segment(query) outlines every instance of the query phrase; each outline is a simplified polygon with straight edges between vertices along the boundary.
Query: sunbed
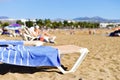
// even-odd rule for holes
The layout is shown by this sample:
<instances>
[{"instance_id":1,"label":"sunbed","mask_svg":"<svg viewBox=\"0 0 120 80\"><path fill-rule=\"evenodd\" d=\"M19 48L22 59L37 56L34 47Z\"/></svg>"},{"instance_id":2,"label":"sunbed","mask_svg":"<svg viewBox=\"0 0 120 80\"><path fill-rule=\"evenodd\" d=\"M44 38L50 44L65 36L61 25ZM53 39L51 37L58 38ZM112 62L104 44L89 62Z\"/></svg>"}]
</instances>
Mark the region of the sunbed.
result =
<instances>
[{"instance_id":1,"label":"sunbed","mask_svg":"<svg viewBox=\"0 0 120 80\"><path fill-rule=\"evenodd\" d=\"M34 37L36 36L33 36L31 31L33 31L28 28L26 26L24 29L23 27L23 32L21 36L22 36L23 40L28 41L36 41L34 40L38 41L36 40L46 42L53 43L55 43L56 36L55 36L51 38L47 36L42 36L41 39L42 40L40 40L40 36ZM34 27L30 28L32 29Z\"/></svg>"},{"instance_id":2,"label":"sunbed","mask_svg":"<svg viewBox=\"0 0 120 80\"><path fill-rule=\"evenodd\" d=\"M0 41L0 45L8 45L6 46L1 46L0 49L0 62L14 65L24 66L35 67L44 66L48 66L57 67L63 74L73 72L75 72L79 66L80 65L87 54L89 52L87 48L82 48L74 45L70 45L54 46L25 46L22 44L26 42L19 41L21 42L17 41ZM62 68L61 65L61 57L60 59L61 54L76 53L74 52L79 52L80 54L79 58L78 59L73 66L71 70L67 71Z\"/></svg>"}]
</instances>

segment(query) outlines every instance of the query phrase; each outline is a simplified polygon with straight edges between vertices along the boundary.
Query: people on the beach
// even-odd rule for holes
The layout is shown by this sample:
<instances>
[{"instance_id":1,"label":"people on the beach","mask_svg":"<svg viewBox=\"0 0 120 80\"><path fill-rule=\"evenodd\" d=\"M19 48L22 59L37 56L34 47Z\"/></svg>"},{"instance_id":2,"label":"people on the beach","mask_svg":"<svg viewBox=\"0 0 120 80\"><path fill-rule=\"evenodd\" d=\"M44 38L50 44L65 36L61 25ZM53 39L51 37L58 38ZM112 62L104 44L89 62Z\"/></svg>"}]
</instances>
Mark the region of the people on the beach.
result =
<instances>
[{"instance_id":1,"label":"people on the beach","mask_svg":"<svg viewBox=\"0 0 120 80\"><path fill-rule=\"evenodd\" d=\"M89 34L91 35L92 34L96 34L96 30L95 29L91 30L89 28Z\"/></svg>"},{"instance_id":2,"label":"people on the beach","mask_svg":"<svg viewBox=\"0 0 120 80\"><path fill-rule=\"evenodd\" d=\"M31 30L31 32L34 37L38 37L40 41L41 40L42 41L54 43L54 41L56 37L57 36L53 36L47 32L49 31L47 30L43 30L43 31L39 29L39 26L37 24L35 27L31 27L30 32Z\"/></svg>"}]
</instances>

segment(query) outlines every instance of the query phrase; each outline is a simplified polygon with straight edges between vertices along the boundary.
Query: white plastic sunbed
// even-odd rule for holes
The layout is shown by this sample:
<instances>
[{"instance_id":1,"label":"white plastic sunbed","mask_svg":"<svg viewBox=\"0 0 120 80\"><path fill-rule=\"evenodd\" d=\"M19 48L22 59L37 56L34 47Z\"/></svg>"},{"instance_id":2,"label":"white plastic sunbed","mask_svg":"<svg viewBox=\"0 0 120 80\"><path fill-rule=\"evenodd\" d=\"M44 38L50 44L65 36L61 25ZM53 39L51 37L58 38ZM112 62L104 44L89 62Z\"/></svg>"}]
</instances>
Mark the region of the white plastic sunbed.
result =
<instances>
[{"instance_id":1,"label":"white plastic sunbed","mask_svg":"<svg viewBox=\"0 0 120 80\"><path fill-rule=\"evenodd\" d=\"M60 46L55 46L53 47L59 49L60 53L61 54L65 54L78 53L81 55L79 57L73 66L69 71L65 71L62 67L58 67L59 70L64 74L68 73L75 72L84 59L88 53L90 51L86 48L83 48L78 46L72 45L64 45Z\"/></svg>"},{"instance_id":2,"label":"white plastic sunbed","mask_svg":"<svg viewBox=\"0 0 120 80\"><path fill-rule=\"evenodd\" d=\"M0 45L5 45L9 44L11 46L4 47L6 46L0 47L0 62L6 63L9 64L17 65L22 66L36 67L43 66L50 66L57 67L63 74L68 73L75 72L79 66L82 62L85 57L89 51L87 48L82 48L74 45L70 45L54 46L27 46L21 45L24 43L25 45L25 42L22 43L22 41L0 41ZM79 57L73 66L71 70L67 71L64 70L61 66L60 59L60 55L62 54L75 53L78 52L79 52L80 56Z\"/></svg>"},{"instance_id":3,"label":"white plastic sunbed","mask_svg":"<svg viewBox=\"0 0 120 80\"><path fill-rule=\"evenodd\" d=\"M36 40L40 41L39 38L41 36L36 37L32 35L32 33L34 29L34 27L28 28L29 27L25 27L23 30L23 32L21 36L22 36L23 40L28 41L32 41ZM51 38L47 36L45 36L43 37L45 41L42 42L46 42L55 43L56 36L55 36Z\"/></svg>"}]
</instances>

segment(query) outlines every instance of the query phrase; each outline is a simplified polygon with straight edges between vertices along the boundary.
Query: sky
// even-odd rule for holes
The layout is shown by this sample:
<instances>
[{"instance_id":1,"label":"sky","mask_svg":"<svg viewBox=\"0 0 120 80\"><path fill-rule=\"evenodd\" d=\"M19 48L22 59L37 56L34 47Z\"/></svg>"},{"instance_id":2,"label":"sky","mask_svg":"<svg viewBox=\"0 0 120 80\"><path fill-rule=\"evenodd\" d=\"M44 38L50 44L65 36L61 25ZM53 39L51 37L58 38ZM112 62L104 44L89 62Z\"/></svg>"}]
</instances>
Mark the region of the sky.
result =
<instances>
[{"instance_id":1,"label":"sky","mask_svg":"<svg viewBox=\"0 0 120 80\"><path fill-rule=\"evenodd\" d=\"M81 17L91 17L98 16L103 18L112 19L120 19L120 0L0 0L0 16L6 16L11 18L20 19L26 18L33 19L53 19L58 18L67 19L71 19Z\"/></svg>"}]
</instances>

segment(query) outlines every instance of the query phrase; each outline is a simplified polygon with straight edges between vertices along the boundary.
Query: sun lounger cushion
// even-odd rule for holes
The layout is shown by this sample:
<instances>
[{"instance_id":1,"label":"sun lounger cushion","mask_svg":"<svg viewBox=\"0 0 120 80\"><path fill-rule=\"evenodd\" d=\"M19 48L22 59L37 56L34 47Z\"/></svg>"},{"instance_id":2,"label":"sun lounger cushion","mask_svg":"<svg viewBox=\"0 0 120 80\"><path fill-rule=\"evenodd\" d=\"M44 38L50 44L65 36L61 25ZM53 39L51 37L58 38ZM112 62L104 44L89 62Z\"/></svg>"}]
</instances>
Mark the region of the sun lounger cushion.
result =
<instances>
[{"instance_id":1,"label":"sun lounger cushion","mask_svg":"<svg viewBox=\"0 0 120 80\"><path fill-rule=\"evenodd\" d=\"M13 45L5 47L0 47L0 62L3 62L4 63L16 65L27 66L35 67L40 66L58 66L56 67L60 66L60 58L58 53L58 49L50 47L51 46L26 46L20 45L12 46Z\"/></svg>"}]
</instances>

